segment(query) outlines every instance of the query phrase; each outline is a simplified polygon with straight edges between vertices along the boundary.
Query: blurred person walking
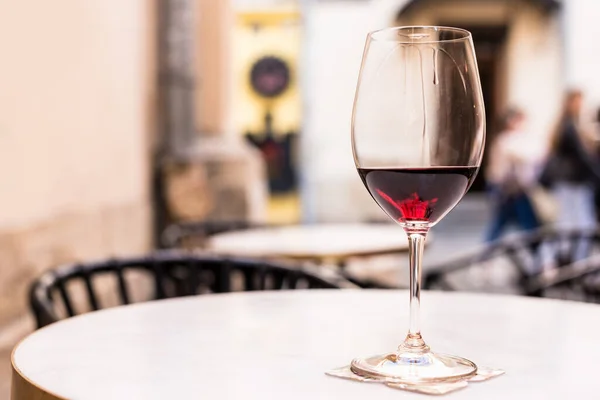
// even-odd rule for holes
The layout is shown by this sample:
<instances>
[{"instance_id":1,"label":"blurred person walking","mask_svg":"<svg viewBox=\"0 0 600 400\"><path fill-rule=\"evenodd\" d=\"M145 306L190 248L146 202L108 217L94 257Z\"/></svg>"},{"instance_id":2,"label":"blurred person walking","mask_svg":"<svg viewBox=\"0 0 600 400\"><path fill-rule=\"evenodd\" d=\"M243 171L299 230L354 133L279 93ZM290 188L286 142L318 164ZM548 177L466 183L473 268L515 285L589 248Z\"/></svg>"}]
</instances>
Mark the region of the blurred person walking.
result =
<instances>
[{"instance_id":1,"label":"blurred person walking","mask_svg":"<svg viewBox=\"0 0 600 400\"><path fill-rule=\"evenodd\" d=\"M595 119L593 124L593 128L592 128L596 143L600 140L600 108L598 108L596 112ZM595 189L595 203L596 219L597 223L600 223L600 184L596 184ZM600 147L596 145L596 150L594 154L596 160L600 159Z\"/></svg>"},{"instance_id":2,"label":"blurred person walking","mask_svg":"<svg viewBox=\"0 0 600 400\"><path fill-rule=\"evenodd\" d=\"M523 229L528 230L537 229L540 225L540 220L536 214L533 204L528 192L537 182L539 169L543 155L543 147L538 139L523 129L527 117L521 110L514 108L508 110L501 120L501 128L495 140L492 144L486 178L493 204L492 220L486 235L486 241L493 241L500 238L504 230L509 224L514 222Z\"/></svg>"},{"instance_id":3,"label":"blurred person walking","mask_svg":"<svg viewBox=\"0 0 600 400\"><path fill-rule=\"evenodd\" d=\"M595 188L600 182L600 167L596 160L593 141L588 131L582 129L581 118L581 112L583 101L583 93L578 90L571 90L566 94L562 112L559 121L550 141L548 160L541 177L540 181L544 186L552 188L559 204L557 223L558 229L587 229L596 227L596 216L594 196ZM576 253L576 259L583 259L587 254L589 243L581 242Z\"/></svg>"}]
</instances>

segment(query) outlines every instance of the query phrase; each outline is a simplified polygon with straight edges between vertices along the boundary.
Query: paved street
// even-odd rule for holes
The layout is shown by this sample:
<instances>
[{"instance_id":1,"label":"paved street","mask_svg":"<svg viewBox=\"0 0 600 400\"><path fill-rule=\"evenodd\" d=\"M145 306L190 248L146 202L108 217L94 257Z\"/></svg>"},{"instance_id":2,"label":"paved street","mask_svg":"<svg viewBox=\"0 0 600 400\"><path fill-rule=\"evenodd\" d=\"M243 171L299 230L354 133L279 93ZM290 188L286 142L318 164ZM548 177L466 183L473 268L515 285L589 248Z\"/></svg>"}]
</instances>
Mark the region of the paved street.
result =
<instances>
[{"instance_id":1,"label":"paved street","mask_svg":"<svg viewBox=\"0 0 600 400\"><path fill-rule=\"evenodd\" d=\"M432 231L433 235L433 242L426 254L427 260L427 264L431 264L465 252L483 244L484 236L490 216L490 212L488 200L484 194L473 194L464 198L462 202L441 221Z\"/></svg>"}]
</instances>

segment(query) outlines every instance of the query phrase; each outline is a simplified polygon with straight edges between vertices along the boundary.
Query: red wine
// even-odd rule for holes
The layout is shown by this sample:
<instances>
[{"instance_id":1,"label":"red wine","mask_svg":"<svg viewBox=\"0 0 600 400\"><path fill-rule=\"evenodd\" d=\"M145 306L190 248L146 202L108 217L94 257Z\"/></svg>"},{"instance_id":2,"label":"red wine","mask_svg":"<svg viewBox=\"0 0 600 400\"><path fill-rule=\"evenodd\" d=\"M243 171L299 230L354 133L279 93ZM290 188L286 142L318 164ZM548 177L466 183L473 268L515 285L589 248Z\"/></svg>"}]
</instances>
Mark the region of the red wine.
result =
<instances>
[{"instance_id":1,"label":"red wine","mask_svg":"<svg viewBox=\"0 0 600 400\"><path fill-rule=\"evenodd\" d=\"M358 172L371 195L383 210L392 218L401 223L425 223L431 225L436 223L459 202L475 178L478 167L429 167L427 168L378 168L374 169L358 168Z\"/></svg>"}]
</instances>

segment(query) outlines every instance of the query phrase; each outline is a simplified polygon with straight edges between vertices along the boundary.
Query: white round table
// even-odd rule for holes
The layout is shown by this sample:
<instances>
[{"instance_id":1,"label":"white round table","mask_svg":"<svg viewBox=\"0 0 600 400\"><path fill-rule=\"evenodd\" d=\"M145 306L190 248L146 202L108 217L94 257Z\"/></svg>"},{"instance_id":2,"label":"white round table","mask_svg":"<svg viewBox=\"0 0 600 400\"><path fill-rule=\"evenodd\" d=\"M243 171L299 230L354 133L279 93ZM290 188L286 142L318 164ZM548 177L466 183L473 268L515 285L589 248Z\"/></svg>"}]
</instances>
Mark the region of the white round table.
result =
<instances>
[{"instance_id":1,"label":"white round table","mask_svg":"<svg viewBox=\"0 0 600 400\"><path fill-rule=\"evenodd\" d=\"M324 290L317 291L259 292L200 296L152 302L91 313L56 323L33 333L18 345L13 354L13 400L69 398L83 400L108 399L187 399L198 398L221 399L424 399L423 395L393 390L382 385L361 383L325 376L325 370L347 364L354 356L374 354L392 349L402 340L407 326L408 297L406 291ZM465 389L450 395L452 399L570 399L593 398L600 392L597 364L600 357L600 306L579 303L505 296L425 292L423 296L423 329L426 341L436 350L465 356L483 366L503 368L506 374L486 382L472 383Z\"/></svg>"},{"instance_id":2,"label":"white round table","mask_svg":"<svg viewBox=\"0 0 600 400\"><path fill-rule=\"evenodd\" d=\"M306 259L332 261L338 261L350 257L386 254L405 251L408 247L407 237L402 228L394 224L317 224L253 229L224 233L213 236L208 243L208 248L217 253L230 255L256 257Z\"/></svg>"}]
</instances>

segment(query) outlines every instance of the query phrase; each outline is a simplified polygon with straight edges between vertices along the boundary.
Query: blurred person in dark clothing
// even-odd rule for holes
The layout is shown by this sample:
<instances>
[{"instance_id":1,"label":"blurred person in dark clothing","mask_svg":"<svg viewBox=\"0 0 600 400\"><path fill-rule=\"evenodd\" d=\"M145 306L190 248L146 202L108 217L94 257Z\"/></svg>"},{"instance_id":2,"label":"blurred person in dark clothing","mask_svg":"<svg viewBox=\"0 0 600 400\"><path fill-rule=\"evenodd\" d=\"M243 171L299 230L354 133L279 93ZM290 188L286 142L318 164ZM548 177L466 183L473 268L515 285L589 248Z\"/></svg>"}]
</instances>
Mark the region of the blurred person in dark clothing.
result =
<instances>
[{"instance_id":1,"label":"blurred person in dark clothing","mask_svg":"<svg viewBox=\"0 0 600 400\"><path fill-rule=\"evenodd\" d=\"M515 108L507 111L501 121L500 132L492 144L489 161L486 171L486 178L493 203L493 211L492 220L486 235L486 241L498 240L509 223L515 223L525 230L531 230L539 227L540 223L531 200L528 194L528 189L537 182L539 169L543 155L543 149L539 140L524 129L526 117L521 110Z\"/></svg>"},{"instance_id":2,"label":"blurred person in dark clothing","mask_svg":"<svg viewBox=\"0 0 600 400\"><path fill-rule=\"evenodd\" d=\"M596 184L595 189L595 207L597 223L600 222L600 184ZM600 108L598 108L595 118L594 128L594 133L597 143L600 138ZM595 154L596 160L600 159L600 149L597 145Z\"/></svg>"},{"instance_id":3,"label":"blurred person in dark clothing","mask_svg":"<svg viewBox=\"0 0 600 400\"><path fill-rule=\"evenodd\" d=\"M552 187L559 205L559 214L557 219L558 229L584 229L596 227L596 216L594 196L594 191L600 181L600 168L596 159L593 141L588 131L582 129L581 112L583 101L583 93L578 90L570 90L566 95L562 113L556 128L551 138L548 161L540 180L544 186ZM575 259L582 259L587 253L588 243L582 243Z\"/></svg>"},{"instance_id":4,"label":"blurred person in dark clothing","mask_svg":"<svg viewBox=\"0 0 600 400\"><path fill-rule=\"evenodd\" d=\"M596 215L596 223L600 223L600 183L596 183L594 190L594 195ZM594 138L597 144L600 140L600 107L596 112L596 113L592 130L593 130ZM600 147L596 146L596 150L594 154L596 161L600 160Z\"/></svg>"}]
</instances>

